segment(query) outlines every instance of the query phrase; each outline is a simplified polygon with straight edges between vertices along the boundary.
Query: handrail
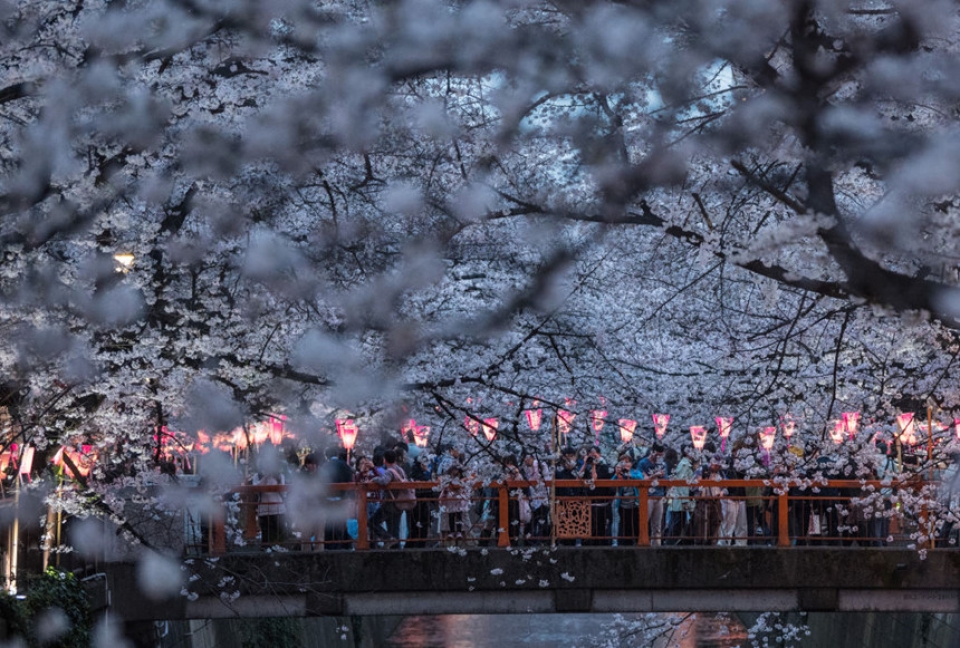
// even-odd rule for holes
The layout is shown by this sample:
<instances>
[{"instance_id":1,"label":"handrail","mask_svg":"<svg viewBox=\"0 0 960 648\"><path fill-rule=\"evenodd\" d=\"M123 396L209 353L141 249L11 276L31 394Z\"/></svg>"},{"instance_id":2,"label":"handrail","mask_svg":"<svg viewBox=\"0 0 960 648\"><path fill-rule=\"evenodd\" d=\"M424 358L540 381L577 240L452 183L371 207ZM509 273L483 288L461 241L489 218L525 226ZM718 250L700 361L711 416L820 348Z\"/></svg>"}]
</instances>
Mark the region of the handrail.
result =
<instances>
[{"instance_id":1,"label":"handrail","mask_svg":"<svg viewBox=\"0 0 960 648\"><path fill-rule=\"evenodd\" d=\"M774 477L743 479L618 479L593 481L581 479L484 481L478 480L467 481L466 486L473 488L485 487L497 489L498 516L498 547L510 547L509 502L518 489L541 485L578 489L581 494L559 499L623 500L623 495L610 494L608 489L637 488L639 520L648 520L652 500L674 497L685 500L712 499L744 499L744 496L684 494L667 495L670 488L769 489L762 497L769 501L776 501L775 533L778 547L791 546L789 511L790 500L830 499L819 491L836 488L845 497L865 496L891 489L920 490L930 484L921 477L910 475L895 479L843 479ZM359 511L365 512L369 494L375 492L409 489L440 491L444 481L410 481L381 486L374 483L324 483L326 491L353 493ZM256 504L245 499L266 492L287 493L291 485L247 485L236 485L223 494L225 498L237 494L247 506L245 526L248 530L251 524L256 525ZM212 554L226 553L225 514L212 518L208 546ZM370 549L366 514L357 516L358 536L355 542L356 550ZM640 523L637 532L637 546L650 546L651 538L646 524ZM926 524L926 512L921 512L922 521ZM800 490L800 494L789 492L793 489ZM593 494L600 488L602 494Z\"/></svg>"}]
</instances>

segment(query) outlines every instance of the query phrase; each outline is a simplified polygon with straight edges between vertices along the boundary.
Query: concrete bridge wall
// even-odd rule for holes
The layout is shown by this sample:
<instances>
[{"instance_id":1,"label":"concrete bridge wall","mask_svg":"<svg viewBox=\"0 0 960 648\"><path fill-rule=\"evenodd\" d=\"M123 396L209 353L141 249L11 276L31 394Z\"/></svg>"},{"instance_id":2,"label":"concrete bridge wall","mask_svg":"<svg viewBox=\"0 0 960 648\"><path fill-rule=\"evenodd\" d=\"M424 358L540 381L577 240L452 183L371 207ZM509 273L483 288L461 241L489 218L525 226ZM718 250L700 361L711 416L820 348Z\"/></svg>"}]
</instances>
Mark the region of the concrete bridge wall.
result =
<instances>
[{"instance_id":1,"label":"concrete bridge wall","mask_svg":"<svg viewBox=\"0 0 960 648\"><path fill-rule=\"evenodd\" d=\"M291 616L295 617L446 614L583 613L669 611L847 611L960 612L960 550L935 550L925 553L899 549L674 547L668 548L573 548L517 550L412 550L398 551L230 554L214 560L196 559L184 569L185 584L192 594L157 601L144 598L137 586L135 564L106 564L103 596L120 615L129 621Z\"/></svg>"}]
</instances>

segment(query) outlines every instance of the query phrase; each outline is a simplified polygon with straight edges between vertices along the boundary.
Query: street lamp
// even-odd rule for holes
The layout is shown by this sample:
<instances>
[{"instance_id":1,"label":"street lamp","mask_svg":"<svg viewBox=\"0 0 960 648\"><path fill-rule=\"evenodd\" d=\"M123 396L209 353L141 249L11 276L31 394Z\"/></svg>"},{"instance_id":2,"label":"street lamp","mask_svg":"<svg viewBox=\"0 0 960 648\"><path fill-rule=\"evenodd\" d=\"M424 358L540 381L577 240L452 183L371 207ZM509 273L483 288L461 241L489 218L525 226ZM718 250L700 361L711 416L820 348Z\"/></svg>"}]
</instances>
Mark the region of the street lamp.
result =
<instances>
[{"instance_id":1,"label":"street lamp","mask_svg":"<svg viewBox=\"0 0 960 648\"><path fill-rule=\"evenodd\" d=\"M117 264L116 271L126 274L132 267L136 257L131 252L120 252L113 255L113 258Z\"/></svg>"}]
</instances>

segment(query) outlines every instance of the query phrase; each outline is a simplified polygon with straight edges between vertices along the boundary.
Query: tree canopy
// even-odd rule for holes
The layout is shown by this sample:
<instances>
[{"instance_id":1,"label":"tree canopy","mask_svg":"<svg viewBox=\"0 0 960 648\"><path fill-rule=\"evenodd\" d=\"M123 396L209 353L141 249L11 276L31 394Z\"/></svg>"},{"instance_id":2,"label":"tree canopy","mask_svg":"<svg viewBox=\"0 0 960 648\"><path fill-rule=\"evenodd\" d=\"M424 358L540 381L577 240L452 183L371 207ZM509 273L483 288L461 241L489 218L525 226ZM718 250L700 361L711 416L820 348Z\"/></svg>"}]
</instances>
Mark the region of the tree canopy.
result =
<instances>
[{"instance_id":1,"label":"tree canopy","mask_svg":"<svg viewBox=\"0 0 960 648\"><path fill-rule=\"evenodd\" d=\"M957 9L951 2L902 0L456 1L9 0L0 4L0 210L0 317L5 443L32 444L47 458L64 444L95 443L102 452L86 488L109 489L111 473L149 471L159 458L158 429L223 431L280 412L302 440L321 444L339 412L358 416L363 446L411 416L433 429L433 439L469 440L464 417L500 417L501 444L544 448L526 437L522 412L538 400L551 413L573 400L584 430L592 409L639 421L649 435L651 412L671 413L671 434L730 415L743 435L790 415L814 450L842 411L863 411L864 425L895 433L894 415L934 407L938 420L952 423L957 401L960 299Z\"/></svg>"}]
</instances>

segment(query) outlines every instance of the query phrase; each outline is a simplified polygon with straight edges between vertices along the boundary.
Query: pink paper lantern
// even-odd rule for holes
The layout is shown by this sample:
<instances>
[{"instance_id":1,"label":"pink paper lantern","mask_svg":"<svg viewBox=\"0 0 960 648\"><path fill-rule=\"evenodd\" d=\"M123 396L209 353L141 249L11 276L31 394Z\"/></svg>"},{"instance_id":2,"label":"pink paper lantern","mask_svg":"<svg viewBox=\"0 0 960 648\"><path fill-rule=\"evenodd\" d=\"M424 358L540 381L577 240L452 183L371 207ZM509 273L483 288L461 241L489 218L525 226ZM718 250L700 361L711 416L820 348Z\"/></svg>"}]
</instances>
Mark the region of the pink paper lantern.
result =
<instances>
[{"instance_id":1,"label":"pink paper lantern","mask_svg":"<svg viewBox=\"0 0 960 648\"><path fill-rule=\"evenodd\" d=\"M623 419L618 420L619 425L621 441L625 443L632 441L637 423L635 420Z\"/></svg>"},{"instance_id":2,"label":"pink paper lantern","mask_svg":"<svg viewBox=\"0 0 960 648\"><path fill-rule=\"evenodd\" d=\"M595 432L600 432L603 428L605 424L605 419L607 415L607 410L593 410L591 413L591 426Z\"/></svg>"},{"instance_id":3,"label":"pink paper lantern","mask_svg":"<svg viewBox=\"0 0 960 648\"><path fill-rule=\"evenodd\" d=\"M691 439L694 447L699 450L702 450L705 445L707 437L707 428L704 426L691 426L690 431Z\"/></svg>"},{"instance_id":4,"label":"pink paper lantern","mask_svg":"<svg viewBox=\"0 0 960 648\"><path fill-rule=\"evenodd\" d=\"M525 411L525 414L531 431L536 432L540 429L542 421L542 409L537 408L535 409L529 409ZM535 408L539 403L534 403Z\"/></svg>"},{"instance_id":5,"label":"pink paper lantern","mask_svg":"<svg viewBox=\"0 0 960 648\"><path fill-rule=\"evenodd\" d=\"M497 418L486 418L483 422L483 431L486 438L489 442L494 441L497 435L498 425L499 423Z\"/></svg>"},{"instance_id":6,"label":"pink paper lantern","mask_svg":"<svg viewBox=\"0 0 960 648\"><path fill-rule=\"evenodd\" d=\"M465 418L464 426L467 431L473 436L477 436L480 431L480 421L473 417L468 414Z\"/></svg>"},{"instance_id":7,"label":"pink paper lantern","mask_svg":"<svg viewBox=\"0 0 960 648\"><path fill-rule=\"evenodd\" d=\"M665 434L670 418L670 414L652 414L656 437L659 439L662 438Z\"/></svg>"},{"instance_id":8,"label":"pink paper lantern","mask_svg":"<svg viewBox=\"0 0 960 648\"><path fill-rule=\"evenodd\" d=\"M830 433L831 438L835 444L842 444L846 430L846 424L841 418L834 421L833 428Z\"/></svg>"},{"instance_id":9,"label":"pink paper lantern","mask_svg":"<svg viewBox=\"0 0 960 648\"><path fill-rule=\"evenodd\" d=\"M916 434L914 417L914 413L903 413L896 416L896 420L900 430L899 437L902 443L909 445L914 445L918 442Z\"/></svg>"},{"instance_id":10,"label":"pink paper lantern","mask_svg":"<svg viewBox=\"0 0 960 648\"><path fill-rule=\"evenodd\" d=\"M716 417L716 421L720 438L724 440L728 438L732 430L732 425L734 420L733 417Z\"/></svg>"},{"instance_id":11,"label":"pink paper lantern","mask_svg":"<svg viewBox=\"0 0 960 648\"><path fill-rule=\"evenodd\" d=\"M851 439L857 434L860 417L860 412L844 412L842 415L844 426L847 433Z\"/></svg>"},{"instance_id":12,"label":"pink paper lantern","mask_svg":"<svg viewBox=\"0 0 960 648\"><path fill-rule=\"evenodd\" d=\"M430 426L415 426L412 432L413 433L414 441L416 446L422 448L427 446L430 432Z\"/></svg>"},{"instance_id":13,"label":"pink paper lantern","mask_svg":"<svg viewBox=\"0 0 960 648\"><path fill-rule=\"evenodd\" d=\"M775 442L776 430L776 426L770 426L763 428L760 432L760 441L761 445L764 449L769 450L773 448Z\"/></svg>"},{"instance_id":14,"label":"pink paper lantern","mask_svg":"<svg viewBox=\"0 0 960 648\"><path fill-rule=\"evenodd\" d=\"M345 449L349 452L354 448L359 431L355 421L348 419L338 419L335 421L338 434Z\"/></svg>"}]
</instances>

